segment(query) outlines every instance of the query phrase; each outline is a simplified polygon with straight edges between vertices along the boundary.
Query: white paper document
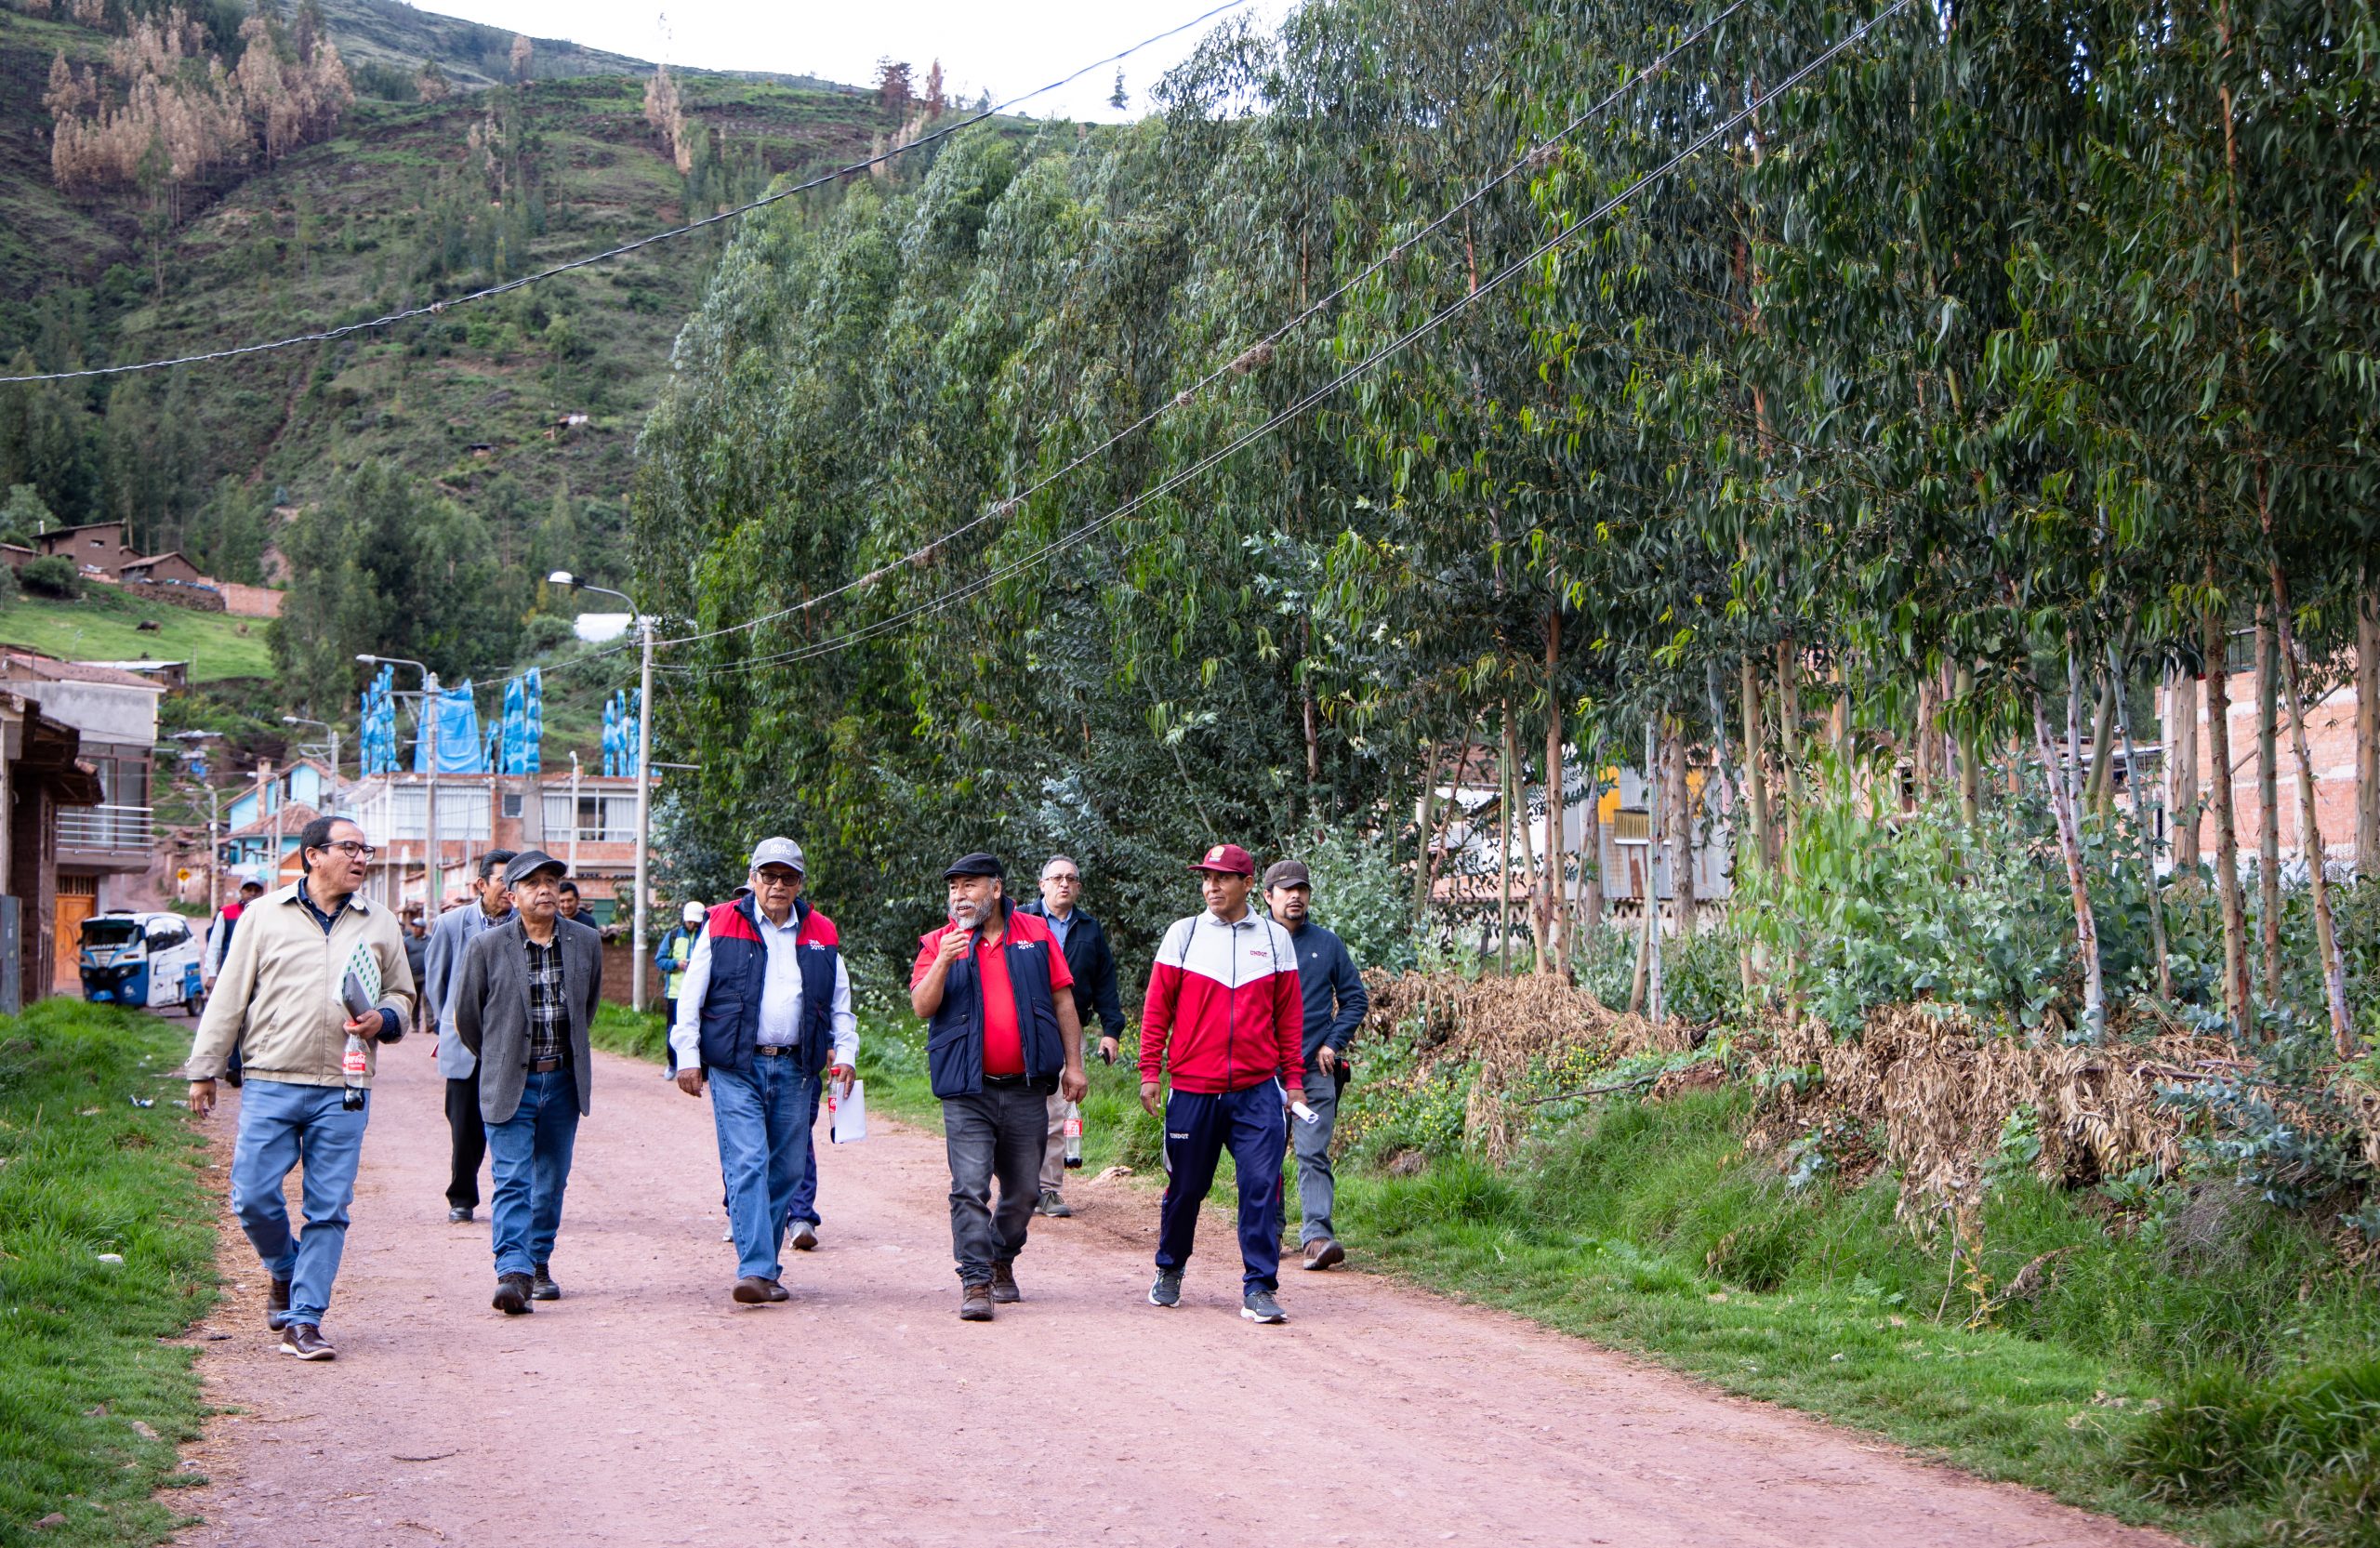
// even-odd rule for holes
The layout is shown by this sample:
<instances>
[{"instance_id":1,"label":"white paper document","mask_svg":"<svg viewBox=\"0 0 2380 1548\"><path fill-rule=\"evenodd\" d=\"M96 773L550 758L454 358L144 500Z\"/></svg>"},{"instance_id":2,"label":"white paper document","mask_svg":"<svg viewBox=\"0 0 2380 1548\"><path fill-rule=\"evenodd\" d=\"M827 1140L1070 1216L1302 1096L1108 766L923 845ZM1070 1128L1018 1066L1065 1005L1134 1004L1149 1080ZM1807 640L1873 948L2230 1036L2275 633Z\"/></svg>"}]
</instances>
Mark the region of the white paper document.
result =
<instances>
[{"instance_id":1,"label":"white paper document","mask_svg":"<svg viewBox=\"0 0 2380 1548\"><path fill-rule=\"evenodd\" d=\"M829 1096L831 1142L839 1144L864 1141L866 1136L866 1123L864 1081L854 1079L847 1092L839 1098Z\"/></svg>"}]
</instances>

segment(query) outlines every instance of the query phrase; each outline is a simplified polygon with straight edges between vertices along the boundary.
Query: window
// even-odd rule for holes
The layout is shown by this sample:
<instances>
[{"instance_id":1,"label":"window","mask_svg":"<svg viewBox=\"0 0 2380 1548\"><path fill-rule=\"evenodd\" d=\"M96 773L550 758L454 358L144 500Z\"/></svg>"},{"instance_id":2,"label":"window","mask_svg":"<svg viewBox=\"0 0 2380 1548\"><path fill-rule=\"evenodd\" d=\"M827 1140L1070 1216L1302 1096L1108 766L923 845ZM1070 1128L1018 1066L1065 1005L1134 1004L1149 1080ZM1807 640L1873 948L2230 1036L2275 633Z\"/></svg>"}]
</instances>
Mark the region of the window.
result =
<instances>
[{"instance_id":1,"label":"window","mask_svg":"<svg viewBox=\"0 0 2380 1548\"><path fill-rule=\"evenodd\" d=\"M524 806L524 797L520 792L507 791L501 797L501 815L508 819L517 819L522 816Z\"/></svg>"},{"instance_id":2,"label":"window","mask_svg":"<svg viewBox=\"0 0 2380 1548\"><path fill-rule=\"evenodd\" d=\"M632 793L610 794L581 793L576 801L575 823L569 791L548 789L544 796L544 813L548 844L569 843L575 826L578 841L588 843L633 843L635 835L635 800Z\"/></svg>"}]
</instances>

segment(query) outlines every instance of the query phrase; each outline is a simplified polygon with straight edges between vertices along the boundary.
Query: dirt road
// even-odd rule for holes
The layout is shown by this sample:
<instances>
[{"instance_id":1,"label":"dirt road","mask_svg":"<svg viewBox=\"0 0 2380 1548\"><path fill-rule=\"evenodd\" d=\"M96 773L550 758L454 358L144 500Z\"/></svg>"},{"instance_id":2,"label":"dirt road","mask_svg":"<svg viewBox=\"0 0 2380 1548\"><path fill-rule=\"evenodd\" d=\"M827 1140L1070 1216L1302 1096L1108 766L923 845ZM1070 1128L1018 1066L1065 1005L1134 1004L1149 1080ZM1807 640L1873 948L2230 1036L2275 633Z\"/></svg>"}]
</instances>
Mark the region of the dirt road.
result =
<instances>
[{"instance_id":1,"label":"dirt road","mask_svg":"<svg viewBox=\"0 0 2380 1548\"><path fill-rule=\"evenodd\" d=\"M1355 1273L1289 1276L1287 1327L1255 1328L1236 1316L1237 1265L1227 1232L1207 1233L1180 1310L1145 1305L1152 1201L1128 1183L1074 1189L1082 1217L1038 1223L1018 1271L1026 1300L987 1326L957 1322L939 1138L883 1130L862 1145L822 1151L824 1248L789 1260L787 1305L733 1306L709 1113L641 1065L602 1055L553 1270L567 1298L513 1320L492 1311L488 1227L445 1224L441 1090L418 1039L385 1062L337 1295L327 1323L340 1359L309 1366L279 1355L261 1323L262 1277L232 1225L224 1257L243 1289L218 1310L202 1364L215 1402L235 1408L192 1453L211 1482L176 1499L205 1520L180 1540L203 1545L840 1543L974 1545L1017 1540L1143 1544L1272 1542L1821 1545L2145 1545L2168 1541L1913 1460L1859 1436L1718 1395L1580 1342Z\"/></svg>"}]
</instances>

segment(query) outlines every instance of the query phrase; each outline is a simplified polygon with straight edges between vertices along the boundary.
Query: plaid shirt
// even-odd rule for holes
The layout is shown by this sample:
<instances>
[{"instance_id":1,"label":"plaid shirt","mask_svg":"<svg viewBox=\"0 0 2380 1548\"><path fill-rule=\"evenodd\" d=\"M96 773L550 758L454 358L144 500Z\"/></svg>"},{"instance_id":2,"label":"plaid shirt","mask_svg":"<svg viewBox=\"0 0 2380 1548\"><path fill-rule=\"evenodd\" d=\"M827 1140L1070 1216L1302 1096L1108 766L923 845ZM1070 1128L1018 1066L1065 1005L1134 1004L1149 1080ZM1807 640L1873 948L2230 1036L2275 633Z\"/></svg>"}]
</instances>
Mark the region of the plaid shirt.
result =
<instances>
[{"instance_id":1,"label":"plaid shirt","mask_svg":"<svg viewBox=\"0 0 2380 1548\"><path fill-rule=\"evenodd\" d=\"M564 997L562 960L558 938L543 946L533 939L526 940L529 988L530 1047L528 1056L532 1065L563 1057L568 1025L568 1012Z\"/></svg>"}]
</instances>

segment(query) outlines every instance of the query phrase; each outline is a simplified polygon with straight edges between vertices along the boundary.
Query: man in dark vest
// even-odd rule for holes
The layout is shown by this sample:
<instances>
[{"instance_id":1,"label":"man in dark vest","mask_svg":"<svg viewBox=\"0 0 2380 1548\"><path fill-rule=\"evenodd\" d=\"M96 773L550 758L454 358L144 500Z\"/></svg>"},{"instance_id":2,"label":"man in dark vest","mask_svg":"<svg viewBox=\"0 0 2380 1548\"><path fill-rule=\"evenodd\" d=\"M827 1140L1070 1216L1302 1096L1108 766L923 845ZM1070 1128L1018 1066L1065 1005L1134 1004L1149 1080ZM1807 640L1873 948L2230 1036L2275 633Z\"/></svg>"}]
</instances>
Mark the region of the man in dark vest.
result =
<instances>
[{"instance_id":1,"label":"man in dark vest","mask_svg":"<svg viewBox=\"0 0 2380 1548\"><path fill-rule=\"evenodd\" d=\"M1056 939L1073 982L1072 994L1078 1019L1087 1027L1095 1014L1102 1028L1098 1055L1112 1065L1126 1024L1120 1006L1116 962L1100 922L1078 906L1083 884L1078 866L1069 855L1058 854L1047 859L1040 874L1040 899L1021 906L1020 911L1043 919ZM1064 1177L1064 1121L1070 1104L1054 1092L1048 1100L1047 1140L1037 1213L1063 1218L1073 1214L1060 1191Z\"/></svg>"},{"instance_id":2,"label":"man in dark vest","mask_svg":"<svg viewBox=\"0 0 2380 1548\"><path fill-rule=\"evenodd\" d=\"M952 1236L961 1290L960 1318L990 1321L995 1304L1021 1301L1013 1268L1039 1195L1038 1177L1046 1144L1046 1098L1053 1090L1068 1101L1079 1101L1086 1090L1081 1032L1064 958L1044 920L1012 910L1004 896L1004 867L995 856L978 852L962 857L945 870L950 923L923 936L912 973L912 1008L929 1025L927 1053L932 1091L944 1104ZM997 1177L1000 1195L997 1211L989 1207L990 1183Z\"/></svg>"},{"instance_id":3,"label":"man in dark vest","mask_svg":"<svg viewBox=\"0 0 2380 1548\"><path fill-rule=\"evenodd\" d=\"M781 1258L787 1224L809 1154L808 1130L821 1077L848 1091L858 1047L848 972L833 922L801 898L806 870L800 848L787 838L764 839L750 856L750 893L713 907L688 962L671 1037L679 1087L693 1097L710 1091L732 1233L740 1263L731 1299L748 1305L786 1301Z\"/></svg>"}]
</instances>

